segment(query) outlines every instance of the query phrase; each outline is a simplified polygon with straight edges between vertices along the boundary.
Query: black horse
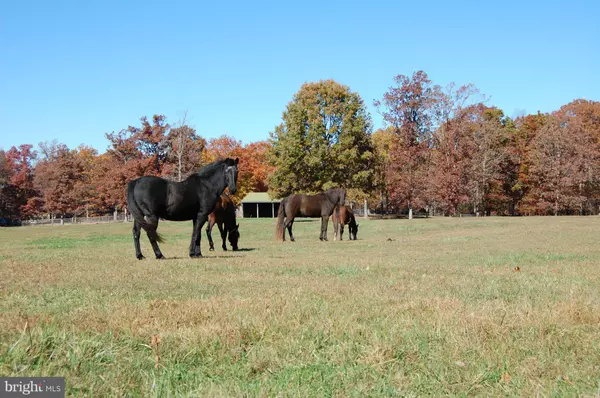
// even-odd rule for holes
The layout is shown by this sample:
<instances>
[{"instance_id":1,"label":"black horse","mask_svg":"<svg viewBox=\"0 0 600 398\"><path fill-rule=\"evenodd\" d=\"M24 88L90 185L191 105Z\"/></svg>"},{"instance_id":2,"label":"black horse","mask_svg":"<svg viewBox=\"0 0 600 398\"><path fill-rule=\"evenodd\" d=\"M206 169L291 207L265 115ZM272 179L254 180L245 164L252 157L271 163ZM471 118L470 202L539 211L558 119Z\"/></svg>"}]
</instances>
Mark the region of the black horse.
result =
<instances>
[{"instance_id":1,"label":"black horse","mask_svg":"<svg viewBox=\"0 0 600 398\"><path fill-rule=\"evenodd\" d=\"M302 217L321 218L321 229L320 240L327 241L327 228L329 219L337 205L343 205L345 201L346 195L345 190L338 188L334 188L315 195L296 194L289 196L281 201L278 212L278 217L276 231L276 238L285 242L285 228L287 228L290 236L291 242L295 240L293 236L292 229L294 218L298 216ZM337 231L337 223L334 221L334 227Z\"/></svg>"},{"instance_id":2,"label":"black horse","mask_svg":"<svg viewBox=\"0 0 600 398\"><path fill-rule=\"evenodd\" d=\"M229 241L234 251L238 251L238 242L240 237L239 226L236 222L235 206L231 198L227 194L223 193L217 202L213 211L208 218L208 224L206 230L208 241L210 246L209 250L214 251L214 244L212 238L212 229L215 224L217 224L222 240L222 247L224 251L227 251L226 240L229 236Z\"/></svg>"},{"instance_id":3,"label":"black horse","mask_svg":"<svg viewBox=\"0 0 600 398\"><path fill-rule=\"evenodd\" d=\"M231 193L235 195L238 172L237 166L239 159L232 159L228 158L211 163L181 182L176 182L153 176L147 176L139 178L130 182L127 189L128 207L134 219L133 232L135 250L137 259L145 258L141 252L139 239L141 229L145 229L157 259L164 258L157 244L163 241L157 231L159 219L179 221L193 220L193 230L189 252L190 257L195 258L202 256L200 247L201 229L227 186Z\"/></svg>"}]
</instances>

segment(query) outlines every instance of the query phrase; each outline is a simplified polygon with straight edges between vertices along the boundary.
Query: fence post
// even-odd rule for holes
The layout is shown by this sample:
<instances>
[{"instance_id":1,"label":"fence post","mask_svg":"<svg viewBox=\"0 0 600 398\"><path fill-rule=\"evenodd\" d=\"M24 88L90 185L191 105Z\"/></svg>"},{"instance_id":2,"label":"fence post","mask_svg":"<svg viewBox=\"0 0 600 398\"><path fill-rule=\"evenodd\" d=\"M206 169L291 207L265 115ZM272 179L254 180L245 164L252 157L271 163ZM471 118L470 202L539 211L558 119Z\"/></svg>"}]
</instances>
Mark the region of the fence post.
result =
<instances>
[{"instance_id":1,"label":"fence post","mask_svg":"<svg viewBox=\"0 0 600 398\"><path fill-rule=\"evenodd\" d=\"M368 219L368 203L366 197L364 200L364 218L367 219Z\"/></svg>"},{"instance_id":2,"label":"fence post","mask_svg":"<svg viewBox=\"0 0 600 398\"><path fill-rule=\"evenodd\" d=\"M64 220L62 215L61 214L60 225L64 225Z\"/></svg>"}]
</instances>

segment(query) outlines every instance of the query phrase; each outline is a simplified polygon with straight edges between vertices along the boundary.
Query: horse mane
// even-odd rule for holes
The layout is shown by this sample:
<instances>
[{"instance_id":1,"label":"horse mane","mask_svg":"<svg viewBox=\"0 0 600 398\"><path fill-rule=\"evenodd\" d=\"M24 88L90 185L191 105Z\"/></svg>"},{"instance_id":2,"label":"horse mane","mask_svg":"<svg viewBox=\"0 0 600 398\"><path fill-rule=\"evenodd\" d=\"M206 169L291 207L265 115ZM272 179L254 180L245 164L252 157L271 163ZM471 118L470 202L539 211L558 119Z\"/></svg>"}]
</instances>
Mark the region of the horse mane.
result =
<instances>
[{"instance_id":1,"label":"horse mane","mask_svg":"<svg viewBox=\"0 0 600 398\"><path fill-rule=\"evenodd\" d=\"M331 199L333 194L338 193L343 189L339 188L331 188L327 190L322 193L329 199Z\"/></svg>"},{"instance_id":2,"label":"horse mane","mask_svg":"<svg viewBox=\"0 0 600 398\"><path fill-rule=\"evenodd\" d=\"M222 165L228 161L228 159L220 159L207 165L203 167L193 175L200 177L208 177L208 176L213 174L215 170L222 166Z\"/></svg>"}]
</instances>

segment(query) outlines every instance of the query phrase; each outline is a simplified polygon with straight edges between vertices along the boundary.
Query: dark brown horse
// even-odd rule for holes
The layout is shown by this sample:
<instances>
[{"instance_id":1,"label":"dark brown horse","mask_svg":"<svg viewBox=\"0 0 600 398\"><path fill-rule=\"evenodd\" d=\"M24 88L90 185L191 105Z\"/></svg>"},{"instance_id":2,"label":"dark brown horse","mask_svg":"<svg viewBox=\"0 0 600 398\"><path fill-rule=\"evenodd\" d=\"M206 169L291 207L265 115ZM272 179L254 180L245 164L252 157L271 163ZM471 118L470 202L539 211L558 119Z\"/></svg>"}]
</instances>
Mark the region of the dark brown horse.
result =
<instances>
[{"instance_id":1,"label":"dark brown horse","mask_svg":"<svg viewBox=\"0 0 600 398\"><path fill-rule=\"evenodd\" d=\"M281 201L278 212L278 217L276 231L276 238L285 242L285 228L287 228L290 236L291 242L295 240L292 232L292 228L295 217L302 217L321 218L321 229L320 240L327 241L327 228L329 219L337 205L343 205L345 201L346 195L345 190L337 187L315 195L296 194L289 196ZM334 223L334 229L338 225Z\"/></svg>"},{"instance_id":2,"label":"dark brown horse","mask_svg":"<svg viewBox=\"0 0 600 398\"><path fill-rule=\"evenodd\" d=\"M222 246L223 250L227 251L226 240L229 235L229 241L234 251L238 251L238 241L240 236L238 228L240 224L236 224L236 220L235 207L232 200L226 193L222 194L213 211L208 218L208 224L206 231L210 247L210 251L214 251L214 245L211 233L214 225L216 223L222 238Z\"/></svg>"},{"instance_id":3,"label":"dark brown horse","mask_svg":"<svg viewBox=\"0 0 600 398\"><path fill-rule=\"evenodd\" d=\"M348 224L349 230L349 234L350 240L357 240L358 224L353 213L350 209L345 206L340 206L338 211L334 211L332 218L335 227L336 224L339 225L339 237L341 242L344 231L344 225ZM334 240L336 240L338 233L337 228L334 232Z\"/></svg>"}]
</instances>

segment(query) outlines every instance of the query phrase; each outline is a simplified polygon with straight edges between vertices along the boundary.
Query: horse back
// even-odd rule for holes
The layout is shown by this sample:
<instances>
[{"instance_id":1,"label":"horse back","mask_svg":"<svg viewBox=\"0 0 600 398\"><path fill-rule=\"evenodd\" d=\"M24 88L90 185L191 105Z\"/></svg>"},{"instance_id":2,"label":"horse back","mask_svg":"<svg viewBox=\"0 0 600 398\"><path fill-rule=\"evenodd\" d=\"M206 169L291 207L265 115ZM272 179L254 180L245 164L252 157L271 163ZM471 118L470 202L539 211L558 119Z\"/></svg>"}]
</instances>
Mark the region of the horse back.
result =
<instances>
[{"instance_id":1,"label":"horse back","mask_svg":"<svg viewBox=\"0 0 600 398\"><path fill-rule=\"evenodd\" d=\"M324 213L328 213L330 215L329 203L323 194L310 195L302 194L296 194L286 198L286 213L294 214L294 216L307 217L321 217Z\"/></svg>"},{"instance_id":2,"label":"horse back","mask_svg":"<svg viewBox=\"0 0 600 398\"><path fill-rule=\"evenodd\" d=\"M352 217L352 213L350 209L349 209L345 206L339 206L339 220L338 217L337 211L334 210L332 217L335 222L340 222L343 224L348 224Z\"/></svg>"}]
</instances>

